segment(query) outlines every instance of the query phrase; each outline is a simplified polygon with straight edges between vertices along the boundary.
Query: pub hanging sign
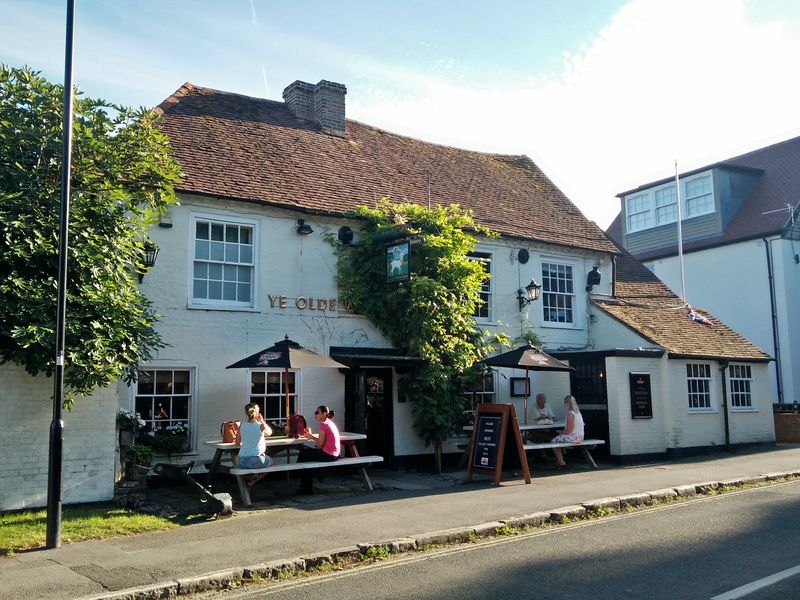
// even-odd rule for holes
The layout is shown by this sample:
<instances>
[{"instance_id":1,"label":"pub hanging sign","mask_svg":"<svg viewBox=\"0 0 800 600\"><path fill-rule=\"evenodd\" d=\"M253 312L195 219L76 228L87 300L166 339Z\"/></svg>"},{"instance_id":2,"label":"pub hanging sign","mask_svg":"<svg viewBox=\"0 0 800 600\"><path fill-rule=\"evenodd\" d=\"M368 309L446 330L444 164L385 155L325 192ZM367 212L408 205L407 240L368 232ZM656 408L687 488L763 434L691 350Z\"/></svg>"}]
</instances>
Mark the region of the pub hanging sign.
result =
<instances>
[{"instance_id":1,"label":"pub hanging sign","mask_svg":"<svg viewBox=\"0 0 800 600\"><path fill-rule=\"evenodd\" d=\"M647 419L653 417L652 406L652 397L650 375L649 373L645 373L629 372L631 411L632 419Z\"/></svg>"}]
</instances>

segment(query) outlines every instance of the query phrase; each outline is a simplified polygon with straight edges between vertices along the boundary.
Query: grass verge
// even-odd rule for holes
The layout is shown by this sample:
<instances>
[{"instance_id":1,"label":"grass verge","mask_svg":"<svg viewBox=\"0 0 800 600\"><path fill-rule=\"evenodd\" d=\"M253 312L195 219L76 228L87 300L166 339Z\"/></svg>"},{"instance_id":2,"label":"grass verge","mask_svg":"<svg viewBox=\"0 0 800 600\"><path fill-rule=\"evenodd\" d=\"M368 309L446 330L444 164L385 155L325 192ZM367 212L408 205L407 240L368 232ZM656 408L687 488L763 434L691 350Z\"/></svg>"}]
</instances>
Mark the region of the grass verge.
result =
<instances>
[{"instance_id":1,"label":"grass verge","mask_svg":"<svg viewBox=\"0 0 800 600\"><path fill-rule=\"evenodd\" d=\"M89 504L64 507L62 511L61 539L66 543L94 539L101 539L171 529L180 525L163 517L141 513L130 509L123 508L110 504ZM8 512L0 515L0 556L9 555L22 551L43 548L46 543L46 509Z\"/></svg>"}]
</instances>

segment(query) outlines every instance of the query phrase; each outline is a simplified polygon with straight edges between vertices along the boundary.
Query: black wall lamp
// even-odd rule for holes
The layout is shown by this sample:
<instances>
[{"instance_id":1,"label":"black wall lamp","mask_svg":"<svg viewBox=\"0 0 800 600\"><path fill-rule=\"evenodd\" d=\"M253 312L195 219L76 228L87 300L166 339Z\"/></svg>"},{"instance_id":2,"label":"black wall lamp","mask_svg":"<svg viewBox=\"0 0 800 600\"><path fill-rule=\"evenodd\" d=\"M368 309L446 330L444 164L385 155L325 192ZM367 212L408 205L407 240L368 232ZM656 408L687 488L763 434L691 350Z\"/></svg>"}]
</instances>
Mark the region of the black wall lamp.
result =
<instances>
[{"instance_id":1,"label":"black wall lamp","mask_svg":"<svg viewBox=\"0 0 800 600\"><path fill-rule=\"evenodd\" d=\"M303 235L307 235L313 233L313 229L309 224L305 223L305 219L297 219L297 225L296 230L298 234Z\"/></svg>"},{"instance_id":2,"label":"black wall lamp","mask_svg":"<svg viewBox=\"0 0 800 600\"><path fill-rule=\"evenodd\" d=\"M351 243L353 239L353 231L348 226L343 226L338 229L337 238L341 243L346 245Z\"/></svg>"},{"instance_id":3,"label":"black wall lamp","mask_svg":"<svg viewBox=\"0 0 800 600\"><path fill-rule=\"evenodd\" d=\"M144 274L156 264L157 257L159 252L159 247L149 240L144 243L142 259L143 271L139 273L139 283L143 281Z\"/></svg>"},{"instance_id":4,"label":"black wall lamp","mask_svg":"<svg viewBox=\"0 0 800 600\"><path fill-rule=\"evenodd\" d=\"M599 285L601 281L601 273L598 271L599 267L598 265L594 265L592 270L587 275L587 282L586 291L590 292L595 285Z\"/></svg>"},{"instance_id":5,"label":"black wall lamp","mask_svg":"<svg viewBox=\"0 0 800 600\"><path fill-rule=\"evenodd\" d=\"M536 301L540 297L541 286L536 283L535 279L532 278L531 282L523 289L523 288L518 289L517 297L519 302L519 310L521 310L530 303Z\"/></svg>"}]
</instances>

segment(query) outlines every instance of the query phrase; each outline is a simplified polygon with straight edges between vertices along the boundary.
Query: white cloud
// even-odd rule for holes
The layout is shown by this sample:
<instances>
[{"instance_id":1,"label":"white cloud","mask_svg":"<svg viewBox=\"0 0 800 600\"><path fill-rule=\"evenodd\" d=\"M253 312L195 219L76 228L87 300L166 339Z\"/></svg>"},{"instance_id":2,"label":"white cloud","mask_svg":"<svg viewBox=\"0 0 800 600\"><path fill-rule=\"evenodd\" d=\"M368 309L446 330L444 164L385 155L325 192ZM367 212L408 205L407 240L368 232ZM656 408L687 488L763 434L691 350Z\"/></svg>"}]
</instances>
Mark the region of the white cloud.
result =
<instances>
[{"instance_id":1,"label":"white cloud","mask_svg":"<svg viewBox=\"0 0 800 600\"><path fill-rule=\"evenodd\" d=\"M549 81L523 75L502 90L471 87L426 76L410 76L406 73L383 73L405 81L407 93L381 91L350 100L349 113L360 120L421 138L486 151L527 154L537 161L589 218L606 228L620 207L613 195L642 183L671 175L676 158L682 171L800 133L795 99L800 96L800 80L795 75L800 59L800 40L790 38L779 22L753 24L742 0L635 0L624 7L591 43L565 56L563 72Z\"/></svg>"}]
</instances>

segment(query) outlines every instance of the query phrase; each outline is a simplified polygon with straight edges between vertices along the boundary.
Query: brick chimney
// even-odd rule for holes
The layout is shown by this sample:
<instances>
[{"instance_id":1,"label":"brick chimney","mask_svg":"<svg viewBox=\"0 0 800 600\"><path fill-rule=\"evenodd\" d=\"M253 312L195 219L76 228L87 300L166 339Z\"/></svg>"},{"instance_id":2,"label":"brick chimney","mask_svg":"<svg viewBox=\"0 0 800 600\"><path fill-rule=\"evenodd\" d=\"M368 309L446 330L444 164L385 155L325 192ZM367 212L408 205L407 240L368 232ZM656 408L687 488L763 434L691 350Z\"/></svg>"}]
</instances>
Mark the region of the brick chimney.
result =
<instances>
[{"instance_id":1,"label":"brick chimney","mask_svg":"<svg viewBox=\"0 0 800 600\"><path fill-rule=\"evenodd\" d=\"M283 92L283 99L293 114L300 119L317 122L325 133L345 137L345 103L346 87L341 84L324 80L315 85L304 82L298 80L289 85Z\"/></svg>"},{"instance_id":2,"label":"brick chimney","mask_svg":"<svg viewBox=\"0 0 800 600\"><path fill-rule=\"evenodd\" d=\"M315 120L314 99L314 85L297 80L285 88L282 95L284 101L292 113L298 118L305 120Z\"/></svg>"}]
</instances>

